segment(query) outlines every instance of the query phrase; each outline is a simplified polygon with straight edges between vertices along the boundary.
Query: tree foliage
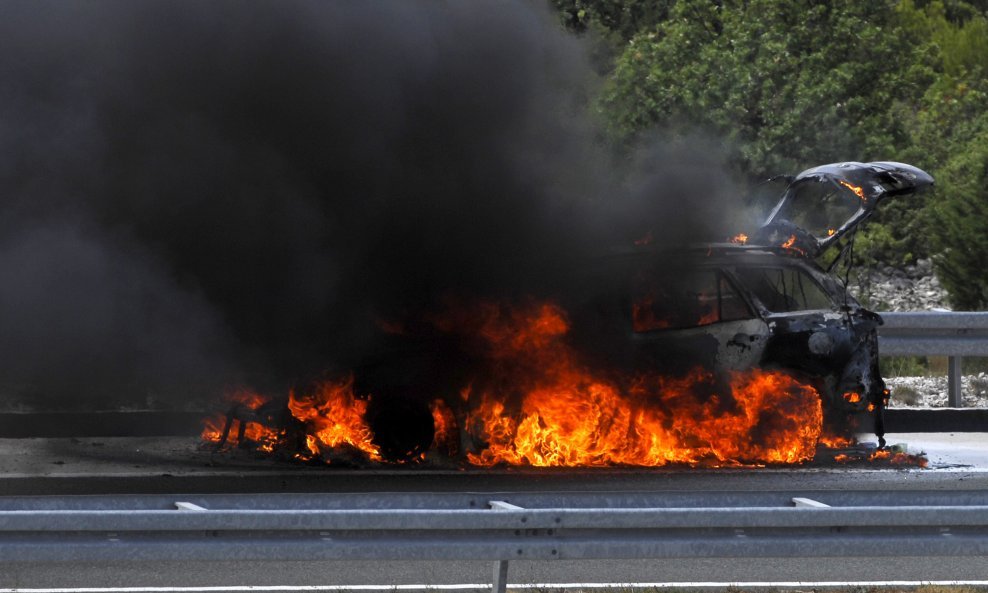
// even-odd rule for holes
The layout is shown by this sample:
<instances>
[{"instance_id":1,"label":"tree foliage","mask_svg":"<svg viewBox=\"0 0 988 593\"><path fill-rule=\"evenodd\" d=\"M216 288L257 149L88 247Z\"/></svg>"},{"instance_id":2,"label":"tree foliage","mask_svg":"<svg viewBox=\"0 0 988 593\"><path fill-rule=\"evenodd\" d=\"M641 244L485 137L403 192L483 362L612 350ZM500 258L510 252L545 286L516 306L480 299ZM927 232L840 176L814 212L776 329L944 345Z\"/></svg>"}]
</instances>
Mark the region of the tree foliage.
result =
<instances>
[{"instance_id":1,"label":"tree foliage","mask_svg":"<svg viewBox=\"0 0 988 593\"><path fill-rule=\"evenodd\" d=\"M975 309L988 307L988 275L984 272L988 257L988 149L988 82L984 79L988 66L988 22L983 11L967 4L932 2L919 6L908 0L899 5L898 16L906 32L924 46L934 58L936 77L926 90L920 108L911 122L914 127L911 150L925 156L938 184L937 193L915 220L927 231L919 234L929 238L939 274L950 293L955 308Z\"/></svg>"},{"instance_id":2,"label":"tree foliage","mask_svg":"<svg viewBox=\"0 0 988 593\"><path fill-rule=\"evenodd\" d=\"M630 142L659 130L670 136L700 131L725 139L737 174L753 181L780 173L793 173L820 163L847 160L902 160L929 170L937 180L937 191L925 198L890 201L858 239L866 262L897 264L934 254L941 276L958 308L988 307L988 277L983 268L988 259L988 113L988 0L880 0L864 3L847 0L669 0L651 3L643 0L553 0L569 28L608 39L614 56L600 107L616 138Z\"/></svg>"},{"instance_id":3,"label":"tree foliage","mask_svg":"<svg viewBox=\"0 0 988 593\"><path fill-rule=\"evenodd\" d=\"M674 129L702 126L731 142L740 171L759 177L786 172L797 172L809 163L847 159L847 155L888 158L889 151L902 144L908 135L895 111L911 108L930 81L924 68L910 68L912 47L887 24L894 19L894 7L881 3L752 0L747 2L678 3L667 21L634 37L618 62L604 103L620 134L629 137L656 125Z\"/></svg>"},{"instance_id":4,"label":"tree foliage","mask_svg":"<svg viewBox=\"0 0 988 593\"><path fill-rule=\"evenodd\" d=\"M964 309L982 309L988 305L988 193L988 84L983 79L970 82L949 79L929 91L929 108L919 115L920 136L930 147L936 161L935 173L938 185L937 198L927 206L923 219L931 233L938 272L949 291L954 305Z\"/></svg>"}]
</instances>

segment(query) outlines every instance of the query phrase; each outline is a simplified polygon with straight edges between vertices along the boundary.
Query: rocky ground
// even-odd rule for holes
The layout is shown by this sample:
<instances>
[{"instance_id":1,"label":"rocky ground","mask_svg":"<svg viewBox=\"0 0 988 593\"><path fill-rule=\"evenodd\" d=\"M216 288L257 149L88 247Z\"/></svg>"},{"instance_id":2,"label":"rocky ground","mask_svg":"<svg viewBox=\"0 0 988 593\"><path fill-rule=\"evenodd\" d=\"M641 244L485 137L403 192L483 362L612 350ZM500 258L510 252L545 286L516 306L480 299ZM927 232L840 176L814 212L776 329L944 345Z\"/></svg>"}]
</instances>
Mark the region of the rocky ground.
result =
<instances>
[{"instance_id":1,"label":"rocky ground","mask_svg":"<svg viewBox=\"0 0 988 593\"><path fill-rule=\"evenodd\" d=\"M947 376L920 376L918 377L884 377L891 392L889 407L947 407ZM975 375L962 376L962 394L964 407L988 407L988 373L982 372Z\"/></svg>"},{"instance_id":2,"label":"rocky ground","mask_svg":"<svg viewBox=\"0 0 988 593\"><path fill-rule=\"evenodd\" d=\"M850 285L851 292L857 299L870 308L877 311L913 311L950 310L947 292L940 284L939 280L934 273L932 262L928 259L919 259L916 264L898 268L888 266L868 271L860 271Z\"/></svg>"}]
</instances>

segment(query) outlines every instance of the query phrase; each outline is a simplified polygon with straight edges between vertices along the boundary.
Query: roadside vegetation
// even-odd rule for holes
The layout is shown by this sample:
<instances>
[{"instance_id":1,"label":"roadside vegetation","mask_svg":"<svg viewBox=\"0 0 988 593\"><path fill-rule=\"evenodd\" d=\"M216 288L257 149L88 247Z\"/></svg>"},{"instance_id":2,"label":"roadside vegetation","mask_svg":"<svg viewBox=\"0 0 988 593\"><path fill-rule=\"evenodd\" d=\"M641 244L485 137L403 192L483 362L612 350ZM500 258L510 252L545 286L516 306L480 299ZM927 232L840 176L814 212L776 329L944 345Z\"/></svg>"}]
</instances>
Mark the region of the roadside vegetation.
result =
<instances>
[{"instance_id":1,"label":"roadside vegetation","mask_svg":"<svg viewBox=\"0 0 988 593\"><path fill-rule=\"evenodd\" d=\"M725 140L733 173L751 185L779 173L793 174L813 165L844 160L896 160L920 166L936 177L937 189L919 199L890 201L857 237L856 254L862 266L902 266L930 256L956 310L988 309L988 94L988 0L880 0L865 3L844 0L822 3L811 0L553 0L566 27L591 39L594 61L605 82L596 106L615 141L630 144L656 133L669 137L712 136Z\"/></svg>"}]
</instances>

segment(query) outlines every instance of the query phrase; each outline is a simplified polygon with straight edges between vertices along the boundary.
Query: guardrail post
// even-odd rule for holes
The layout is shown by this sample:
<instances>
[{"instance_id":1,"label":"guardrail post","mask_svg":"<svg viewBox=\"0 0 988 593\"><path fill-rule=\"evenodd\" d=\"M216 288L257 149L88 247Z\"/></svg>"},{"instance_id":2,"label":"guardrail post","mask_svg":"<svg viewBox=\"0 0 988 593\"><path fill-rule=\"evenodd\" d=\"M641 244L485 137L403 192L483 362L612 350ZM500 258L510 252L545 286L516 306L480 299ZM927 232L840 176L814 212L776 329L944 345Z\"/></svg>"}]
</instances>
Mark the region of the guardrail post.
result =
<instances>
[{"instance_id":1,"label":"guardrail post","mask_svg":"<svg viewBox=\"0 0 988 593\"><path fill-rule=\"evenodd\" d=\"M493 573L493 578L492 593L505 593L506 591L508 567L508 560L500 560L495 563Z\"/></svg>"},{"instance_id":2,"label":"guardrail post","mask_svg":"<svg viewBox=\"0 0 988 593\"><path fill-rule=\"evenodd\" d=\"M492 593L506 593L507 577L509 562L506 560L499 560L495 562L493 572ZM491 510L496 511L510 511L523 510L522 507L498 500L492 500L487 503Z\"/></svg>"},{"instance_id":3,"label":"guardrail post","mask_svg":"<svg viewBox=\"0 0 988 593\"><path fill-rule=\"evenodd\" d=\"M948 359L948 406L954 408L963 407L962 390L962 372L961 365L962 357L958 356L950 356Z\"/></svg>"}]
</instances>

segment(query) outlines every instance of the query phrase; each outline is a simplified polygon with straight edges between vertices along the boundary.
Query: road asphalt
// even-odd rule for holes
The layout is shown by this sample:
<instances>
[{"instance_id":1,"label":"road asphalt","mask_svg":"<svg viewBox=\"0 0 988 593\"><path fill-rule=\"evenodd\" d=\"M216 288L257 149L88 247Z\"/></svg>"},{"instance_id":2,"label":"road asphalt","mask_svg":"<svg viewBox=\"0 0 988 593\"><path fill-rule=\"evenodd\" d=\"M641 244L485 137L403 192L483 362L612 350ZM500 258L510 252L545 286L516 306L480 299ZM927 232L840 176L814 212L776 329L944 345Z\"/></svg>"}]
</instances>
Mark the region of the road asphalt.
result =
<instances>
[{"instance_id":1,"label":"road asphalt","mask_svg":"<svg viewBox=\"0 0 988 593\"><path fill-rule=\"evenodd\" d=\"M891 434L888 442L914 453L926 453L928 467L825 463L791 468L688 468L575 470L422 468L418 467L362 468L317 467L259 458L243 452L210 452L188 437L72 439L0 439L0 496L70 494L256 492L461 492L558 490L639 491L900 490L988 490L988 433ZM492 562L303 562L4 563L0 557L0 592L33 588L196 587L276 587L379 586L384 590L400 585L491 583ZM593 583L744 583L763 582L988 581L988 557L945 558L892 558L869 555L867 541L848 558L762 559L701 558L668 560L511 562L508 581L514 585Z\"/></svg>"}]
</instances>

